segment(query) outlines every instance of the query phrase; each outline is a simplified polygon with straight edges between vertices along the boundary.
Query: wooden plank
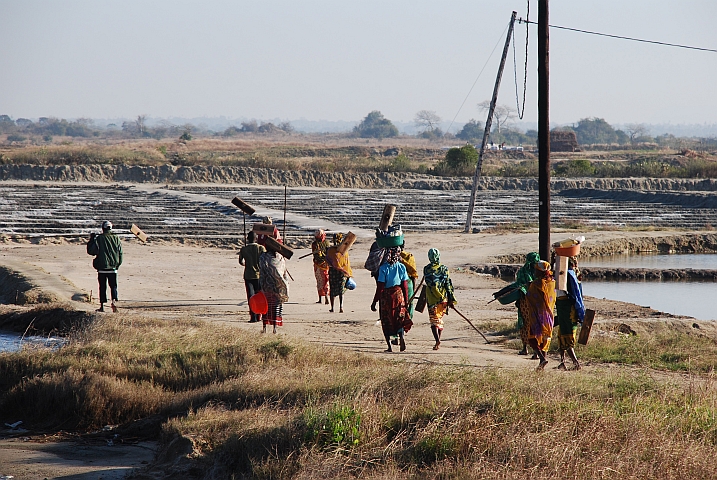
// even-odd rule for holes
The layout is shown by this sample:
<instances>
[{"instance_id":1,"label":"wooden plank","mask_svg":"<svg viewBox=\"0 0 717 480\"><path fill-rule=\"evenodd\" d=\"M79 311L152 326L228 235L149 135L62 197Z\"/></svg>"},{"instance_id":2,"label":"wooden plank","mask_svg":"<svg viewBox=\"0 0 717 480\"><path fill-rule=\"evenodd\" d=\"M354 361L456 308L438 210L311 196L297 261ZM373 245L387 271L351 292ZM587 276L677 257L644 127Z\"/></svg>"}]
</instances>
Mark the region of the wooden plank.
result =
<instances>
[{"instance_id":1,"label":"wooden plank","mask_svg":"<svg viewBox=\"0 0 717 480\"><path fill-rule=\"evenodd\" d=\"M274 224L255 223L252 229L255 233L260 234L266 235L272 237L274 232L275 226Z\"/></svg>"},{"instance_id":2,"label":"wooden plank","mask_svg":"<svg viewBox=\"0 0 717 480\"><path fill-rule=\"evenodd\" d=\"M427 300L426 287L425 284L422 288L420 293L415 307L415 311L418 311L419 313L423 313L427 304Z\"/></svg>"},{"instance_id":3,"label":"wooden plank","mask_svg":"<svg viewBox=\"0 0 717 480\"><path fill-rule=\"evenodd\" d=\"M253 215L255 211L255 209L250 205L244 202L240 199L238 197L234 197L231 202L234 205L245 213L249 215Z\"/></svg>"},{"instance_id":4,"label":"wooden plank","mask_svg":"<svg viewBox=\"0 0 717 480\"><path fill-rule=\"evenodd\" d=\"M587 345L589 338L595 315L595 311L590 309L586 309L585 314L584 320L579 334L578 343L583 345Z\"/></svg>"},{"instance_id":5,"label":"wooden plank","mask_svg":"<svg viewBox=\"0 0 717 480\"><path fill-rule=\"evenodd\" d=\"M381 221L379 225L379 229L383 231L387 231L389 226L392 224L396 208L394 205L387 204L384 208Z\"/></svg>"},{"instance_id":6,"label":"wooden plank","mask_svg":"<svg viewBox=\"0 0 717 480\"><path fill-rule=\"evenodd\" d=\"M271 237L267 237L266 240L265 247L269 250L276 252L288 259L292 257L294 252L289 248L275 240L275 239Z\"/></svg>"},{"instance_id":7,"label":"wooden plank","mask_svg":"<svg viewBox=\"0 0 717 480\"><path fill-rule=\"evenodd\" d=\"M355 242L357 237L352 232L348 232L346 236L341 243L337 249L339 253L344 254L348 251Z\"/></svg>"},{"instance_id":8,"label":"wooden plank","mask_svg":"<svg viewBox=\"0 0 717 480\"><path fill-rule=\"evenodd\" d=\"M560 290L567 291L568 263L569 258L565 256L556 256L555 260L557 272L556 272L556 288Z\"/></svg>"},{"instance_id":9,"label":"wooden plank","mask_svg":"<svg viewBox=\"0 0 717 480\"><path fill-rule=\"evenodd\" d=\"M132 224L130 230L135 236L143 242L147 242L148 236L143 232L139 228L139 227L134 224Z\"/></svg>"}]
</instances>

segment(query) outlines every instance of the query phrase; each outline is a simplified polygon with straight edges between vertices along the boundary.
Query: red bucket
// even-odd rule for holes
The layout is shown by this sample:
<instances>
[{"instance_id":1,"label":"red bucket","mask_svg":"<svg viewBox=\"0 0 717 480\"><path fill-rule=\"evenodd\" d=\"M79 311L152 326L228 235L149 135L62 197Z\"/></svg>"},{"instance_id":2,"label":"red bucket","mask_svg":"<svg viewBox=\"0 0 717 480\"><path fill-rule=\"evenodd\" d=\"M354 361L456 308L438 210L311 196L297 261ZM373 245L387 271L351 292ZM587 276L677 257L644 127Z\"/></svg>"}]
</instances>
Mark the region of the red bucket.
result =
<instances>
[{"instance_id":1,"label":"red bucket","mask_svg":"<svg viewBox=\"0 0 717 480\"><path fill-rule=\"evenodd\" d=\"M268 303L265 295L261 291L250 297L248 302L250 309L253 313L258 314L265 315L268 311Z\"/></svg>"}]
</instances>

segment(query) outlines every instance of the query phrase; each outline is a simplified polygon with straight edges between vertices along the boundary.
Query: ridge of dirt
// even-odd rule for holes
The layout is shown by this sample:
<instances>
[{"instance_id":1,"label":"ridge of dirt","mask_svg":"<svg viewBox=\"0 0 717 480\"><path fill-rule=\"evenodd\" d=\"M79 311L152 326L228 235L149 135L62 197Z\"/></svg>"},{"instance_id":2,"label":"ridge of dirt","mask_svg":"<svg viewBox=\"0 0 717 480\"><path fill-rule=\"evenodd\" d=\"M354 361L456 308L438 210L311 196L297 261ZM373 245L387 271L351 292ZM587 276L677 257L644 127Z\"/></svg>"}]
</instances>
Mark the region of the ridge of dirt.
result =
<instances>
[{"instance_id":1,"label":"ridge of dirt","mask_svg":"<svg viewBox=\"0 0 717 480\"><path fill-rule=\"evenodd\" d=\"M232 166L175 166L170 164L158 166L108 165L101 164L79 165L52 165L6 164L0 166L0 180L86 182L120 182L180 184L187 183L201 183L267 185L297 187L346 188L391 188L437 190L470 190L473 180L469 177L442 177L410 173L392 173L386 172L364 173L326 172L306 170L296 171L286 171L275 169ZM622 190L704 192L717 191L717 179L626 178L552 178L551 187L554 191L573 190ZM478 188L484 190L538 190L537 178L480 177Z\"/></svg>"}]
</instances>

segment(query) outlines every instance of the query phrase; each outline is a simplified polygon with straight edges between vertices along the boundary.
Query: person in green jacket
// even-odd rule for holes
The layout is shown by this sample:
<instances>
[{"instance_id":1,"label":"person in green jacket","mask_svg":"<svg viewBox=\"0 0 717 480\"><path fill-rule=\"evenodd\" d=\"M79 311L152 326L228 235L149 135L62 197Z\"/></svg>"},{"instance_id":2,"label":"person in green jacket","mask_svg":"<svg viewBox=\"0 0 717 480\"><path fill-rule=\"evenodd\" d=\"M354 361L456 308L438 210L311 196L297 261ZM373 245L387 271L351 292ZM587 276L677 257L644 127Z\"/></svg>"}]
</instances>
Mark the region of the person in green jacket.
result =
<instances>
[{"instance_id":1,"label":"person in green jacket","mask_svg":"<svg viewBox=\"0 0 717 480\"><path fill-rule=\"evenodd\" d=\"M87 245L87 253L94 256L93 267L97 270L98 274L100 301L100 308L96 311L104 312L104 304L107 303L107 284L109 283L111 294L111 307L113 312L117 311L116 301L118 301L117 280L117 270L121 266L123 259L123 253L120 239L112 231L112 223L105 220L102 224L102 234L97 235L93 232Z\"/></svg>"}]
</instances>

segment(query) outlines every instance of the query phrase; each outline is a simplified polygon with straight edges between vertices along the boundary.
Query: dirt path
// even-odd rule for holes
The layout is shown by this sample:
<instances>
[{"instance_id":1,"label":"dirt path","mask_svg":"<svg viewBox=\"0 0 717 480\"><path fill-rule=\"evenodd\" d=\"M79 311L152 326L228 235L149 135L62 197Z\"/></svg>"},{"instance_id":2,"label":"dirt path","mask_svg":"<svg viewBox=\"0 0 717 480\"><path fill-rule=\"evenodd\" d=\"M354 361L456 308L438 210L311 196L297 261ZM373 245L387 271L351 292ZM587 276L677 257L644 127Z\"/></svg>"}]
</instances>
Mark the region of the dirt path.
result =
<instances>
[{"instance_id":1,"label":"dirt path","mask_svg":"<svg viewBox=\"0 0 717 480\"><path fill-rule=\"evenodd\" d=\"M237 261L236 252L212 248L143 244L133 240L124 244L125 260L119 274L120 307L135 313L169 319L189 315L260 332L260 326L249 324L241 267ZM346 293L344 314L329 313L327 305L318 305L311 259L297 259L309 250L298 250L287 265L295 281L290 285L290 301L284 306L285 324L279 333L324 345L337 346L367 353L386 356L380 327L376 325L377 315L369 310L375 285L368 272L362 268L371 239L362 238L352 247L351 256L358 289ZM484 262L495 256L533 250L537 242L537 234L487 234L465 235L455 233L410 235L406 240L408 250L414 253L419 269L427 263L426 253L431 246L441 249L441 260L450 267L457 294L459 310L475 322L511 322L516 314L513 305L487 304L493 292L505 285L504 281L469 271L464 266ZM426 313L416 315L414 327L407 336L408 350L391 356L408 361L531 369L534 363L516 355L514 349L501 344L502 337L488 336L499 343L489 345L463 320L454 313L448 315L440 351L432 351L433 340ZM10 244L0 246L0 262L29 274L42 287L47 287L66 301L79 294L92 292L93 304L73 302L76 309L96 309L97 290L96 275L83 245L26 245ZM610 320L656 317L640 307L625 304L611 310ZM615 232L601 232L590 236L593 241L616 236Z\"/></svg>"}]
</instances>

